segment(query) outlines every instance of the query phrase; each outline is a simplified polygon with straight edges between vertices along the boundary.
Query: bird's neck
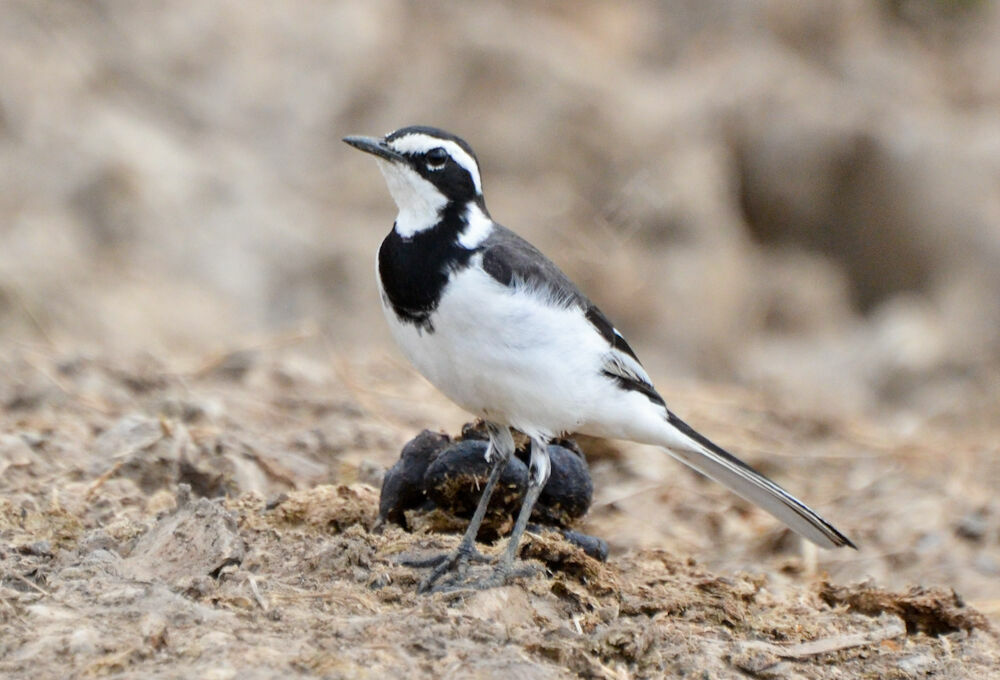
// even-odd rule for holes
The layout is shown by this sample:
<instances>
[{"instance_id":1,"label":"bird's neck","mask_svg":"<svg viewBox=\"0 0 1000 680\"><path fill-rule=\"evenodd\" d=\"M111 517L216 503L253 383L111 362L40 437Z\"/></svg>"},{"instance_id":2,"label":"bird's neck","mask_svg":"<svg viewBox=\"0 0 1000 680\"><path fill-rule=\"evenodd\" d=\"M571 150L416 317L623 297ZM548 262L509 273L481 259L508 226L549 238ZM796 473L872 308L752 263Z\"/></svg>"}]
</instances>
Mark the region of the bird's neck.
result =
<instances>
[{"instance_id":1,"label":"bird's neck","mask_svg":"<svg viewBox=\"0 0 1000 680\"><path fill-rule=\"evenodd\" d=\"M460 246L469 249L476 249L492 229L492 223L482 198L462 202L450 201L436 207L424 202L409 203L399 209L392 231L404 242L415 240L425 241L429 239L442 242L457 240Z\"/></svg>"},{"instance_id":2,"label":"bird's neck","mask_svg":"<svg viewBox=\"0 0 1000 680\"><path fill-rule=\"evenodd\" d=\"M493 224L480 200L462 204L448 204L432 225L415 231L399 228L400 217L382 244L378 256L378 273L384 294L400 321L424 327L431 313L437 306L451 274L468 266L472 257L493 230Z\"/></svg>"},{"instance_id":3,"label":"bird's neck","mask_svg":"<svg viewBox=\"0 0 1000 680\"><path fill-rule=\"evenodd\" d=\"M436 229L441 224L443 211L439 208L426 203L419 203L400 210L397 215L393 229L402 239L410 239L417 235Z\"/></svg>"}]
</instances>

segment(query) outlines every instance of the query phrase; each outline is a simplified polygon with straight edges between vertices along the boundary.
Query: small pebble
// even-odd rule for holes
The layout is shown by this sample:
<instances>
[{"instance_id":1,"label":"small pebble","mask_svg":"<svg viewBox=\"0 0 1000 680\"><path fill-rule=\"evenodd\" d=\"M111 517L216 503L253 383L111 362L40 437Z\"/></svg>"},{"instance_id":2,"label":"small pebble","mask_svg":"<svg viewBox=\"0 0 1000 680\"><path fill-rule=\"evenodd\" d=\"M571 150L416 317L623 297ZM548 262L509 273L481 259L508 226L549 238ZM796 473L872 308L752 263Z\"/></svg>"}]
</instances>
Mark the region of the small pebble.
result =
<instances>
[{"instance_id":1,"label":"small pebble","mask_svg":"<svg viewBox=\"0 0 1000 680\"><path fill-rule=\"evenodd\" d=\"M606 561L609 553L609 548L607 543L604 539L586 534L570 529L563 529L561 532L564 538L569 542L579 547L589 556L597 560L602 562Z\"/></svg>"}]
</instances>

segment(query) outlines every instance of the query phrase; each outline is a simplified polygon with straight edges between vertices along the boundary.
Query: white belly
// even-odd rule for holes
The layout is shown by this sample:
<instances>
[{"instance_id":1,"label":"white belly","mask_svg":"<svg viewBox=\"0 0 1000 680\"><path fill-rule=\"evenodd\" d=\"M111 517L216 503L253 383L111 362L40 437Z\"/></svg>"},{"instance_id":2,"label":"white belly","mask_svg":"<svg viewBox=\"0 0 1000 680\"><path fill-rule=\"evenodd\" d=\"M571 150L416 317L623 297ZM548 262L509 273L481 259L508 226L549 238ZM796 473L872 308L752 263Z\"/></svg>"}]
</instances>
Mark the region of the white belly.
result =
<instances>
[{"instance_id":1,"label":"white belly","mask_svg":"<svg viewBox=\"0 0 1000 680\"><path fill-rule=\"evenodd\" d=\"M563 432L588 430L587 423L599 415L601 402L622 394L608 379L600 375L601 357L609 348L578 308L563 308L524 288L516 292L496 281L475 265L458 273L446 289L432 317L433 333L399 321L391 307L382 302L391 331L406 356L426 378L457 404L476 415L520 429L527 434L548 437Z\"/></svg>"}]
</instances>

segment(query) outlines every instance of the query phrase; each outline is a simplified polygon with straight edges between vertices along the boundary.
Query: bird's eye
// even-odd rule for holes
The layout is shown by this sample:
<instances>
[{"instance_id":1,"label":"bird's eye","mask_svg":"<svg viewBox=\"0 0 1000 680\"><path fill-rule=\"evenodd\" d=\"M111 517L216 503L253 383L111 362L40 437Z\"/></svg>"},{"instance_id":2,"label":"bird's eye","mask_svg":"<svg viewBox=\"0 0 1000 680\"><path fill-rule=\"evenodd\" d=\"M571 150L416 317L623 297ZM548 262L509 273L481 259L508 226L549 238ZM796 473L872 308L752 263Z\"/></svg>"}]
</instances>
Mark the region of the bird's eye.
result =
<instances>
[{"instance_id":1,"label":"bird's eye","mask_svg":"<svg viewBox=\"0 0 1000 680\"><path fill-rule=\"evenodd\" d=\"M439 170L444 167L448 159L448 155L444 148L440 147L436 147L425 154L426 162L428 169L433 170Z\"/></svg>"}]
</instances>

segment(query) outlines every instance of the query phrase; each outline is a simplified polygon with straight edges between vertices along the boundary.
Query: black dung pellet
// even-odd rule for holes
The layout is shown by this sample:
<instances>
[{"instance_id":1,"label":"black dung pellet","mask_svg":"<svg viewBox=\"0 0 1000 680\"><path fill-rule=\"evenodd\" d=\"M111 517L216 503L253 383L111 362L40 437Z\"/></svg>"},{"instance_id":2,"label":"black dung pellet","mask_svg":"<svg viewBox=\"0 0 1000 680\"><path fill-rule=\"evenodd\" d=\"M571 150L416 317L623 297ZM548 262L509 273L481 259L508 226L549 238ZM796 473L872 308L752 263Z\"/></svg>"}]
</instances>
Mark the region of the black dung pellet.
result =
<instances>
[{"instance_id":1,"label":"black dung pellet","mask_svg":"<svg viewBox=\"0 0 1000 680\"><path fill-rule=\"evenodd\" d=\"M427 495L438 507L460 517L472 517L489 475L490 464L485 459L488 442L480 440L465 440L454 444L440 453L426 470L424 484ZM527 487L528 475L527 467L517 458L512 457L501 476L492 496L490 507L490 513L517 513Z\"/></svg>"},{"instance_id":2,"label":"black dung pellet","mask_svg":"<svg viewBox=\"0 0 1000 680\"><path fill-rule=\"evenodd\" d=\"M586 513L592 501L593 493L593 486L587 465L581 456L566 448L553 444L548 447L551 469L550 477L542 491L532 514L532 519L538 523L566 527Z\"/></svg>"},{"instance_id":3,"label":"black dung pellet","mask_svg":"<svg viewBox=\"0 0 1000 680\"><path fill-rule=\"evenodd\" d=\"M450 444L450 438L446 435L425 430L405 445L396 464L386 472L381 491L379 507L379 522L392 522L405 527L404 511L422 506L427 502L424 486L424 476L433 459Z\"/></svg>"}]
</instances>

